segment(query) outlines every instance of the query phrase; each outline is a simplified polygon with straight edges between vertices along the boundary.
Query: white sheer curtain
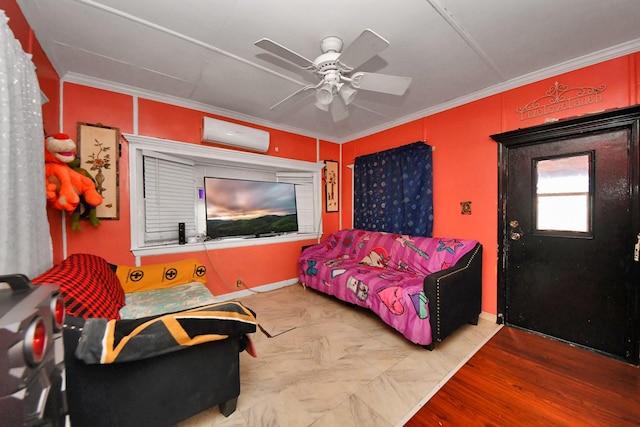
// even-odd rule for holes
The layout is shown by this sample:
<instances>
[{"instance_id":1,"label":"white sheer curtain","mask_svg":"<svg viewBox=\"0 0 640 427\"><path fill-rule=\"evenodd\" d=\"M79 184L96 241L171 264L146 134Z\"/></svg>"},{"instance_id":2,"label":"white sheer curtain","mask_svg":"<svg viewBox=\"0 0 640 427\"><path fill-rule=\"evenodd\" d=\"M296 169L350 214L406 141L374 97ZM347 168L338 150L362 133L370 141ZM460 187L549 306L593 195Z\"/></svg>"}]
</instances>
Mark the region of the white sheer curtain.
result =
<instances>
[{"instance_id":1,"label":"white sheer curtain","mask_svg":"<svg viewBox=\"0 0 640 427\"><path fill-rule=\"evenodd\" d=\"M52 265L52 247L48 219L47 221L44 164L44 141L40 92L34 66L29 55L24 52L7 24L8 19L4 11L0 10L0 275L17 273L26 274L30 279L43 272Z\"/></svg>"}]
</instances>

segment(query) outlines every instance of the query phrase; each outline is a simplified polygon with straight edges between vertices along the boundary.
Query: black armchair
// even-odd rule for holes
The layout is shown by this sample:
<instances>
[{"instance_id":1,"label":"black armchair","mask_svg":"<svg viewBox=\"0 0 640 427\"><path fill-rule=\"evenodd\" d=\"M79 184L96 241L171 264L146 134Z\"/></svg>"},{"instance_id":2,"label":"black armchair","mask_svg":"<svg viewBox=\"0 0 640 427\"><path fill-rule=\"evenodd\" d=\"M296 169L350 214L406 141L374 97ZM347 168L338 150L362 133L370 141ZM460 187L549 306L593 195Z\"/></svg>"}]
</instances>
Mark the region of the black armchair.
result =
<instances>
[{"instance_id":1,"label":"black armchair","mask_svg":"<svg viewBox=\"0 0 640 427\"><path fill-rule=\"evenodd\" d=\"M84 427L115 426L120 427L171 426L217 404L222 414L228 416L235 411L240 389L239 366L239 354L245 347L247 338L243 335L201 344L181 350L137 361L109 364L86 364L74 355L85 319L67 316L63 332L68 406L72 427Z\"/></svg>"}]
</instances>

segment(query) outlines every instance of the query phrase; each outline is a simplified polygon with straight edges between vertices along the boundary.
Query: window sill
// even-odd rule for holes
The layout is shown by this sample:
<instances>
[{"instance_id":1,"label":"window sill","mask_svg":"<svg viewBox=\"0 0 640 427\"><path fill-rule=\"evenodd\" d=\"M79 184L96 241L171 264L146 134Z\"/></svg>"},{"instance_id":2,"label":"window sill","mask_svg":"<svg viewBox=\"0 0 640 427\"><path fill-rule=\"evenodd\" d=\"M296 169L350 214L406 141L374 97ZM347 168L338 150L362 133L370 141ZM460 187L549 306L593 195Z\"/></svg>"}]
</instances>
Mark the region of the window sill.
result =
<instances>
[{"instance_id":1,"label":"window sill","mask_svg":"<svg viewBox=\"0 0 640 427\"><path fill-rule=\"evenodd\" d=\"M181 245L175 243L162 245L133 248L131 250L135 257L145 256L197 252L207 250L225 249L283 243L306 240L319 239L320 234L312 233L306 233L304 234L299 234L280 236L253 238L241 238L225 239L217 241L212 240L204 242L188 243Z\"/></svg>"}]
</instances>

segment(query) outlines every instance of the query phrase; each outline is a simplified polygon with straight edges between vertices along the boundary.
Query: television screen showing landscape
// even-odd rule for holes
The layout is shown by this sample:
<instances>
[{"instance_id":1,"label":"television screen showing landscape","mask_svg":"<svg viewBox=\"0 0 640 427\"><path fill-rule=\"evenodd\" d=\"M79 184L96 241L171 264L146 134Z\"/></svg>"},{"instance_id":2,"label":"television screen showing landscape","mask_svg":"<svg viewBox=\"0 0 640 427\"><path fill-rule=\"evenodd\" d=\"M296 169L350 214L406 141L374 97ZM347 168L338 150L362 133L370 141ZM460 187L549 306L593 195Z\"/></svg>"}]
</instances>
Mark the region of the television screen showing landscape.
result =
<instances>
[{"instance_id":1,"label":"television screen showing landscape","mask_svg":"<svg viewBox=\"0 0 640 427\"><path fill-rule=\"evenodd\" d=\"M257 237L266 236L298 231L296 208L295 189L294 184L232 179L205 177L205 191L207 226L207 236L213 239L217 238L250 236Z\"/></svg>"}]
</instances>

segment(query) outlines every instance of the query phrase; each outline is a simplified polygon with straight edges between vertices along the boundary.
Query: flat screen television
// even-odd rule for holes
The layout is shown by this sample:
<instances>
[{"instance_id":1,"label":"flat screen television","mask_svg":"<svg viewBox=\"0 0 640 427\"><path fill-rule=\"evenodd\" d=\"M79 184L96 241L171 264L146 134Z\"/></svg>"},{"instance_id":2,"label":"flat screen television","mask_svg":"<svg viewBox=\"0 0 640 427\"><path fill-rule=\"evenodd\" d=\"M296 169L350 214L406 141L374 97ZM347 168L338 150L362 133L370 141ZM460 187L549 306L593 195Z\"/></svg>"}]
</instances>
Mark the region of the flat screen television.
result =
<instances>
[{"instance_id":1,"label":"flat screen television","mask_svg":"<svg viewBox=\"0 0 640 427\"><path fill-rule=\"evenodd\" d=\"M207 226L207 235L209 239L216 239L232 237L265 237L298 231L295 190L294 184L236 179L204 177Z\"/></svg>"}]
</instances>

